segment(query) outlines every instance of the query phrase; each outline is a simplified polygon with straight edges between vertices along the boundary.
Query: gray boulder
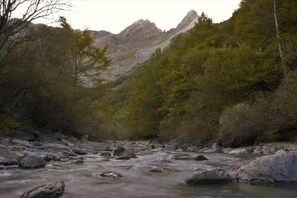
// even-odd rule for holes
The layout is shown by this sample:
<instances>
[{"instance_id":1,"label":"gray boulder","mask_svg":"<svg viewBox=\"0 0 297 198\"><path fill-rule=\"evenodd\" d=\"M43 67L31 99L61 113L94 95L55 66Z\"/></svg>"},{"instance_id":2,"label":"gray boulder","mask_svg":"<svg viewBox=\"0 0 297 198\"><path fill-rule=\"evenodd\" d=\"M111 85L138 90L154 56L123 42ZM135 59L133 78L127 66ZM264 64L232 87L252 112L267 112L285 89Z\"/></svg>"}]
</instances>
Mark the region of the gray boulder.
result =
<instances>
[{"instance_id":1,"label":"gray boulder","mask_svg":"<svg viewBox=\"0 0 297 198\"><path fill-rule=\"evenodd\" d=\"M113 152L113 156L117 157L116 158L116 159L121 160L127 160L131 158L137 158L136 154L132 152L127 150L123 147L117 147Z\"/></svg>"},{"instance_id":2,"label":"gray boulder","mask_svg":"<svg viewBox=\"0 0 297 198\"><path fill-rule=\"evenodd\" d=\"M75 148L71 150L73 151L73 152L78 155L85 155L89 152L85 149Z\"/></svg>"},{"instance_id":3,"label":"gray boulder","mask_svg":"<svg viewBox=\"0 0 297 198\"><path fill-rule=\"evenodd\" d=\"M3 166L9 166L18 165L19 163L17 159L17 155L9 150L6 146L2 145L0 145L0 165Z\"/></svg>"},{"instance_id":4,"label":"gray boulder","mask_svg":"<svg viewBox=\"0 0 297 198\"><path fill-rule=\"evenodd\" d=\"M176 160L188 160L201 161L208 160L205 156L201 155L193 156L186 154L177 154L179 155L174 155L172 158Z\"/></svg>"},{"instance_id":5,"label":"gray boulder","mask_svg":"<svg viewBox=\"0 0 297 198\"><path fill-rule=\"evenodd\" d=\"M45 167L46 163L44 159L42 157L34 155L26 155L21 162L20 165L21 168L28 169L41 168Z\"/></svg>"},{"instance_id":6,"label":"gray boulder","mask_svg":"<svg viewBox=\"0 0 297 198\"><path fill-rule=\"evenodd\" d=\"M50 183L38 186L22 194L21 198L58 198L62 196L64 192L65 187L65 183L62 181L57 181L59 182Z\"/></svg>"},{"instance_id":7,"label":"gray boulder","mask_svg":"<svg viewBox=\"0 0 297 198\"><path fill-rule=\"evenodd\" d=\"M208 184L212 184L223 183L232 181L232 179L229 174L225 170L218 168L217 169L199 170L195 171L193 175L185 180L186 183L192 185Z\"/></svg>"},{"instance_id":8,"label":"gray boulder","mask_svg":"<svg viewBox=\"0 0 297 198\"><path fill-rule=\"evenodd\" d=\"M123 155L126 151L127 150L123 147L117 147L113 152L113 154L114 156L118 156Z\"/></svg>"},{"instance_id":9,"label":"gray boulder","mask_svg":"<svg viewBox=\"0 0 297 198\"><path fill-rule=\"evenodd\" d=\"M59 161L62 159L58 156L53 154L46 154L43 159L47 162L52 161Z\"/></svg>"},{"instance_id":10,"label":"gray boulder","mask_svg":"<svg viewBox=\"0 0 297 198\"><path fill-rule=\"evenodd\" d=\"M290 182L297 182L297 153L289 153L281 151L273 155L265 156L258 158L247 165L243 166L239 169L238 177L240 182L248 183L253 184L267 184L271 183Z\"/></svg>"}]
</instances>

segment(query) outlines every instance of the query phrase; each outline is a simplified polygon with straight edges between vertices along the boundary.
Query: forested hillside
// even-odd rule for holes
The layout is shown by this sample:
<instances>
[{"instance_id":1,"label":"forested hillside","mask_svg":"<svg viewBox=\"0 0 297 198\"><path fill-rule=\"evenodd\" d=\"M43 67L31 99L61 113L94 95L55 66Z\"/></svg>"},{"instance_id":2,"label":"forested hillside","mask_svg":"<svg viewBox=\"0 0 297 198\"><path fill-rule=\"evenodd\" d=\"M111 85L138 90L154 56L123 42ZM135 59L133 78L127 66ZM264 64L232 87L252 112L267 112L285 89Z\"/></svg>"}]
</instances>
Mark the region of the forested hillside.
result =
<instances>
[{"instance_id":1,"label":"forested hillside","mask_svg":"<svg viewBox=\"0 0 297 198\"><path fill-rule=\"evenodd\" d=\"M31 22L39 18L48 16L52 13L64 8L67 5L62 1L36 1L4 1L0 3L1 12L0 23L0 135L7 134L13 129L28 128L35 128L44 131L56 132L73 135L80 137L85 134L103 136L103 133L99 133L100 129L100 122L101 110L98 100L102 94L106 89L106 85L103 85L99 77L99 73L106 68L110 61L105 55L105 49L94 48L94 42L89 31L74 31L63 16L59 18L60 27L55 28L40 24L36 25ZM21 19L17 19L11 18L13 12L21 7L21 2L27 3L30 6Z\"/></svg>"},{"instance_id":2,"label":"forested hillside","mask_svg":"<svg viewBox=\"0 0 297 198\"><path fill-rule=\"evenodd\" d=\"M211 18L203 14L199 18L198 22L194 28L188 32L175 38L168 48L163 51L157 50L152 57L115 91L108 94L105 98L106 102L113 107L112 114L112 119L126 128L125 135L130 138L159 138L163 140L169 140L175 138L186 141L193 141L199 143L218 141L225 146L233 146L248 145L259 142L272 141L297 141L297 73L295 69L297 65L297 2L293 0L280 1L264 0L254 1L244 0L238 9L229 20L219 24L214 24Z\"/></svg>"}]
</instances>

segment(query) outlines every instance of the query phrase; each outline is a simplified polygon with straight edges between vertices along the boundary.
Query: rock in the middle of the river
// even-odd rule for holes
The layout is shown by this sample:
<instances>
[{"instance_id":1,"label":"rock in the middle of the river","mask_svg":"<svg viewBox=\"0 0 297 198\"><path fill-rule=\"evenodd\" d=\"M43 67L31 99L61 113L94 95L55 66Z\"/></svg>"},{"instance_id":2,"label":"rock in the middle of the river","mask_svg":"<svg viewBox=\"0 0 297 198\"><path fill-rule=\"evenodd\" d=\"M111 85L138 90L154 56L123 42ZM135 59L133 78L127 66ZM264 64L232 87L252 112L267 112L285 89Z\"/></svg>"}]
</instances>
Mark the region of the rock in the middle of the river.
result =
<instances>
[{"instance_id":1,"label":"rock in the middle of the river","mask_svg":"<svg viewBox=\"0 0 297 198\"><path fill-rule=\"evenodd\" d=\"M37 168L41 168L45 167L46 163L42 157L35 155L26 155L21 162L20 165L21 168L30 169Z\"/></svg>"},{"instance_id":2,"label":"rock in the middle of the river","mask_svg":"<svg viewBox=\"0 0 297 198\"><path fill-rule=\"evenodd\" d=\"M297 153L287 153L284 151L280 151L273 155L264 156L259 158L248 164L240 168L238 176L240 182L255 184L262 184L284 182L297 182Z\"/></svg>"},{"instance_id":3,"label":"rock in the middle of the river","mask_svg":"<svg viewBox=\"0 0 297 198\"><path fill-rule=\"evenodd\" d=\"M116 159L121 160L126 160L131 158L135 158L138 156L134 155L136 154L127 150L123 147L117 147L113 152L113 156L116 156Z\"/></svg>"},{"instance_id":4,"label":"rock in the middle of the river","mask_svg":"<svg viewBox=\"0 0 297 198\"><path fill-rule=\"evenodd\" d=\"M192 185L206 184L223 183L227 182L232 181L231 177L229 175L224 169L216 168L215 169L201 170L196 171L193 175L185 180L186 183Z\"/></svg>"}]
</instances>

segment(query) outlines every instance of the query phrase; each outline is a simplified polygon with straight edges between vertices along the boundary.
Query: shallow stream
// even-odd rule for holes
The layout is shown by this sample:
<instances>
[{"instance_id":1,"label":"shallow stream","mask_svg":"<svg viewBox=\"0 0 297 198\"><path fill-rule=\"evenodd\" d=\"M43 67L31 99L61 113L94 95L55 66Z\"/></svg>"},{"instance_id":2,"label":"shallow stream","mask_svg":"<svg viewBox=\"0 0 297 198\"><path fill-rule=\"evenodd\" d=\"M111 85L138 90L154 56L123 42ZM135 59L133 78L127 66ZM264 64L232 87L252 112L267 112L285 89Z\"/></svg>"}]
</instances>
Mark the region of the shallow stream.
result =
<instances>
[{"instance_id":1,"label":"shallow stream","mask_svg":"<svg viewBox=\"0 0 297 198\"><path fill-rule=\"evenodd\" d=\"M230 198L234 197L251 198L263 197L276 198L297 198L297 185L271 186L256 186L245 184L230 183L226 184L191 186L186 185L184 181L187 177L191 176L195 169L226 165L231 165L244 160L252 160L252 158L247 158L222 154L203 154L210 160L206 161L192 161L176 160L172 159L174 152L146 152L138 154L138 158L127 160L116 160L112 159L108 160L100 155L92 155L84 156L84 164L75 164L68 162L57 162L49 163L44 169L28 170L14 169L16 170L0 170L0 198L11 198L18 197L24 192L36 186L46 183L58 180L64 180L66 185L64 197L69 198L145 198L194 198L198 197L205 198ZM112 171L120 174L124 177L115 179L101 177L100 174L105 171ZM153 167L163 167L166 172L149 172Z\"/></svg>"}]
</instances>

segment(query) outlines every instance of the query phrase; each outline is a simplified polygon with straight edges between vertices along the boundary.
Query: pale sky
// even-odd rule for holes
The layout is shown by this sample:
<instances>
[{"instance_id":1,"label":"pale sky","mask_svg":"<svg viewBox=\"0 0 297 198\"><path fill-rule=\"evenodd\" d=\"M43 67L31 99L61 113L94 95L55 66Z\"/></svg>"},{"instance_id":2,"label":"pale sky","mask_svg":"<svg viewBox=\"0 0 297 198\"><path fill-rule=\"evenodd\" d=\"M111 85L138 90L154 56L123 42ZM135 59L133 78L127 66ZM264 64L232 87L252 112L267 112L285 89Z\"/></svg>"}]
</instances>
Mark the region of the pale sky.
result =
<instances>
[{"instance_id":1,"label":"pale sky","mask_svg":"<svg viewBox=\"0 0 297 198\"><path fill-rule=\"evenodd\" d=\"M178 24L191 9L195 10L199 15L203 12L213 19L214 22L220 22L229 19L234 11L239 7L240 0L70 0L72 7L69 11L61 13L59 14L66 17L69 23L76 29L82 29L87 28L91 30L105 30L114 33L118 33L131 24L140 19L147 19L155 23L157 27L163 30L168 30L177 26ZM44 23L50 23L48 22L41 21Z\"/></svg>"}]
</instances>

